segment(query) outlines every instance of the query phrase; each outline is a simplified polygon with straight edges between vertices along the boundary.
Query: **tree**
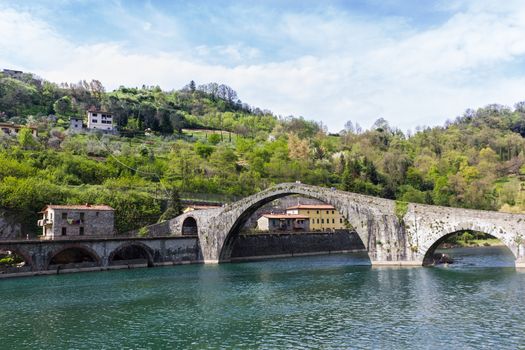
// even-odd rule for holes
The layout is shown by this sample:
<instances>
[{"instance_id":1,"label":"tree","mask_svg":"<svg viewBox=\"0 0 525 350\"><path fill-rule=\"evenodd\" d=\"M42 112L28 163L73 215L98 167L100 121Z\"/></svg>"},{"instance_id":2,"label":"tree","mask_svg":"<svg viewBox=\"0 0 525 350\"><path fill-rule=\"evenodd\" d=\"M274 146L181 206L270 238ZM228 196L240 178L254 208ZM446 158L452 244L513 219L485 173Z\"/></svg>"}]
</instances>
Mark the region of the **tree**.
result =
<instances>
[{"instance_id":1,"label":"tree","mask_svg":"<svg viewBox=\"0 0 525 350\"><path fill-rule=\"evenodd\" d=\"M22 148L27 150L30 149L35 149L38 147L38 143L33 136L32 131L31 129L27 128L21 128L18 134L18 139L19 143Z\"/></svg>"},{"instance_id":2,"label":"tree","mask_svg":"<svg viewBox=\"0 0 525 350\"><path fill-rule=\"evenodd\" d=\"M391 130L388 121L381 117L382 118L377 119L372 126L372 130L376 130L382 132L390 132Z\"/></svg>"},{"instance_id":3,"label":"tree","mask_svg":"<svg viewBox=\"0 0 525 350\"><path fill-rule=\"evenodd\" d=\"M355 133L355 129L353 124L351 120L349 120L345 123L344 127L346 132L349 133Z\"/></svg>"},{"instance_id":4,"label":"tree","mask_svg":"<svg viewBox=\"0 0 525 350\"><path fill-rule=\"evenodd\" d=\"M71 97L67 96L64 96L54 102L53 107L57 115L64 117L70 117L74 115L74 111Z\"/></svg>"},{"instance_id":5,"label":"tree","mask_svg":"<svg viewBox=\"0 0 525 350\"><path fill-rule=\"evenodd\" d=\"M158 222L166 221L175 217L182 214L183 207L181 202L179 193L177 188L173 187L169 192L169 199L167 208L160 217Z\"/></svg>"},{"instance_id":6,"label":"tree","mask_svg":"<svg viewBox=\"0 0 525 350\"><path fill-rule=\"evenodd\" d=\"M302 139L304 140L299 139L294 133L288 135L288 143L289 157L292 159L299 159L304 161L308 160L310 152L309 143L307 139Z\"/></svg>"}]
</instances>

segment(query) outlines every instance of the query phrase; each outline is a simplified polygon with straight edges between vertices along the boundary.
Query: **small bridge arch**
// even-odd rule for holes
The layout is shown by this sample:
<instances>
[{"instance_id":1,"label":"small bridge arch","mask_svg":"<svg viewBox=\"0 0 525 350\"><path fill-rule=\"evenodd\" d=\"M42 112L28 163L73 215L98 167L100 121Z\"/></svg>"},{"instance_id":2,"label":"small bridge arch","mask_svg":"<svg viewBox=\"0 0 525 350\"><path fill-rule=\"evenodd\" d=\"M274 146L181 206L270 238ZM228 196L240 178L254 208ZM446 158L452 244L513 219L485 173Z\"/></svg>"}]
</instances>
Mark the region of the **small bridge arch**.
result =
<instances>
[{"instance_id":1,"label":"small bridge arch","mask_svg":"<svg viewBox=\"0 0 525 350\"><path fill-rule=\"evenodd\" d=\"M108 258L108 265L119 264L116 262L121 261L143 259L147 260L147 267L154 267L154 254L152 249L145 244L138 242L128 242L122 244L113 250L110 254Z\"/></svg>"},{"instance_id":2,"label":"small bridge arch","mask_svg":"<svg viewBox=\"0 0 525 350\"><path fill-rule=\"evenodd\" d=\"M32 271L34 268L34 263L32 257L32 256L29 252L22 248L18 246L14 245L9 245L1 248L4 251L10 251L14 253L18 256L22 258L27 266L29 266Z\"/></svg>"},{"instance_id":3,"label":"small bridge arch","mask_svg":"<svg viewBox=\"0 0 525 350\"><path fill-rule=\"evenodd\" d=\"M197 221L194 216L189 215L183 220L181 231L182 235L197 235L198 233L198 225Z\"/></svg>"},{"instance_id":4,"label":"small bridge arch","mask_svg":"<svg viewBox=\"0 0 525 350\"><path fill-rule=\"evenodd\" d=\"M69 244L57 249L49 254L49 257L45 265L45 270L49 269L53 265L63 265L73 263L78 263L91 262L98 266L102 266L102 261L99 255L90 247L86 245L82 244Z\"/></svg>"}]
</instances>

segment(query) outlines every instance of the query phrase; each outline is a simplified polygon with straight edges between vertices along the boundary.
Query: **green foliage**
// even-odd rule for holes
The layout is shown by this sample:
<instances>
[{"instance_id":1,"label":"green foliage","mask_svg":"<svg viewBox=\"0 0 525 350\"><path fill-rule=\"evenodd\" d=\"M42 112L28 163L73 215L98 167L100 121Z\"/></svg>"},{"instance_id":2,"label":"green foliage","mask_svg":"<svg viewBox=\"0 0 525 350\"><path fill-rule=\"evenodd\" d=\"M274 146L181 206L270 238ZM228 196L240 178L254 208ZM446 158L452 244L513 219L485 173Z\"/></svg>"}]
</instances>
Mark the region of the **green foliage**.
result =
<instances>
[{"instance_id":1,"label":"green foliage","mask_svg":"<svg viewBox=\"0 0 525 350\"><path fill-rule=\"evenodd\" d=\"M208 136L208 141L213 145L217 145L221 140L221 135L214 133Z\"/></svg>"},{"instance_id":2,"label":"green foliage","mask_svg":"<svg viewBox=\"0 0 525 350\"><path fill-rule=\"evenodd\" d=\"M408 205L409 203L404 201L396 200L395 203L395 214L399 221L402 222L404 217L408 211Z\"/></svg>"},{"instance_id":3,"label":"green foliage","mask_svg":"<svg viewBox=\"0 0 525 350\"><path fill-rule=\"evenodd\" d=\"M372 129L364 131L354 123L339 135L327 135L322 124L293 117L277 118L270 112L251 107L238 101L236 93L227 86L213 83L204 85L191 84L179 91L162 91L159 87L121 88L107 93L98 81L58 86L27 74L17 79L0 76L0 119L38 126L40 138L34 138L28 128L21 129L18 138L0 134L0 206L24 214L36 233L36 213L46 203L104 203L115 207L117 231L124 232L175 216L181 208L170 189L177 189L183 195L203 194L228 198L247 196L277 183L298 181L396 200L396 214L401 221L410 202L483 209L498 209L525 213L525 109L522 102L514 110L494 105L469 112L446 126L423 129L408 137L384 120L378 120ZM123 136L69 135L53 125L53 120L44 116L52 112L59 115L58 125L67 126L69 116L83 116L90 105L112 111Z\"/></svg>"},{"instance_id":4,"label":"green foliage","mask_svg":"<svg viewBox=\"0 0 525 350\"><path fill-rule=\"evenodd\" d=\"M202 158L207 158L213 153L214 149L214 147L210 145L198 142L194 145L195 152Z\"/></svg>"},{"instance_id":5,"label":"green foliage","mask_svg":"<svg viewBox=\"0 0 525 350\"><path fill-rule=\"evenodd\" d=\"M474 235L473 235L467 231L465 231L457 238L461 239L464 243L467 243L475 238Z\"/></svg>"},{"instance_id":6,"label":"green foliage","mask_svg":"<svg viewBox=\"0 0 525 350\"><path fill-rule=\"evenodd\" d=\"M148 229L145 227L141 227L138 232L138 236L141 237L147 237L149 233Z\"/></svg>"},{"instance_id":7,"label":"green foliage","mask_svg":"<svg viewBox=\"0 0 525 350\"><path fill-rule=\"evenodd\" d=\"M53 105L53 109L55 110L56 114L62 117L69 117L73 116L75 112L73 106L72 100L70 96L64 96L55 101Z\"/></svg>"},{"instance_id":8,"label":"green foliage","mask_svg":"<svg viewBox=\"0 0 525 350\"><path fill-rule=\"evenodd\" d=\"M27 128L23 128L19 131L18 135L18 139L20 146L24 149L35 149L38 147L38 143L33 136L32 133L31 129Z\"/></svg>"}]
</instances>

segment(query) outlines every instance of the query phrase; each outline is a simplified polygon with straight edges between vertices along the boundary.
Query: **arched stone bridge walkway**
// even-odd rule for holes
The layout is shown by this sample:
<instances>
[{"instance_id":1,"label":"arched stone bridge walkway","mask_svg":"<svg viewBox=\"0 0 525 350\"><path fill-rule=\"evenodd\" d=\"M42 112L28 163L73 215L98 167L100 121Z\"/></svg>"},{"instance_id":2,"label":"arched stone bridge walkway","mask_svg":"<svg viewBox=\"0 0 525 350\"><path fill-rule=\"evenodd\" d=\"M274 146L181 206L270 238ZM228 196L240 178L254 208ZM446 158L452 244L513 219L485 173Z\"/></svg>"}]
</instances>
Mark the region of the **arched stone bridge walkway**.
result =
<instances>
[{"instance_id":1,"label":"arched stone bridge walkway","mask_svg":"<svg viewBox=\"0 0 525 350\"><path fill-rule=\"evenodd\" d=\"M501 240L512 252L516 259L516 266L525 267L525 215L496 212L443 207L410 203L404 206L391 200L352 193L326 188L295 183L283 183L224 207L190 212L173 219L169 223L171 234L180 235L185 231L197 232L205 263L213 263L229 261L233 243L245 221L261 206L278 198L295 194L311 197L333 205L348 221L358 234L366 247L372 264L401 265L422 265L425 259L446 236L461 230L471 230L487 233Z\"/></svg>"}]
</instances>

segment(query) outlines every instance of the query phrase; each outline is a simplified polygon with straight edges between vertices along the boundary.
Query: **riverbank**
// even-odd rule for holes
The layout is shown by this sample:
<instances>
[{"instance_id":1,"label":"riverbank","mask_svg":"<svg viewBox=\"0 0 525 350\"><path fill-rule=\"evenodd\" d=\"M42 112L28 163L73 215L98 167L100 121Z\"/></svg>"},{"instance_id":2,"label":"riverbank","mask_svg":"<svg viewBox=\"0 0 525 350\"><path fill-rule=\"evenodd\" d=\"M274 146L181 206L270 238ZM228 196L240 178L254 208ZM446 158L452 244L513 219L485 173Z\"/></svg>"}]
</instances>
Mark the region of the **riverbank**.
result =
<instances>
[{"instance_id":1,"label":"riverbank","mask_svg":"<svg viewBox=\"0 0 525 350\"><path fill-rule=\"evenodd\" d=\"M154 263L154 266L148 266L148 262L140 263L135 263L121 264L106 266L81 267L71 268L58 268L46 270L36 271L27 270L11 272L8 273L0 272L0 279L23 277L43 276L90 272L98 272L116 270L157 267L162 267L183 265L196 264L203 264L203 260L193 260L191 261L175 261Z\"/></svg>"},{"instance_id":2,"label":"riverbank","mask_svg":"<svg viewBox=\"0 0 525 350\"><path fill-rule=\"evenodd\" d=\"M487 239L477 239L470 240L466 242L462 241L458 241L454 243L450 243L444 242L440 247L440 249L465 248L473 247L471 248L480 247L492 247L505 246L503 242L498 239L494 238Z\"/></svg>"}]
</instances>

